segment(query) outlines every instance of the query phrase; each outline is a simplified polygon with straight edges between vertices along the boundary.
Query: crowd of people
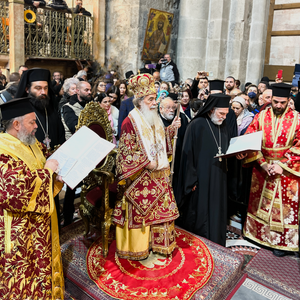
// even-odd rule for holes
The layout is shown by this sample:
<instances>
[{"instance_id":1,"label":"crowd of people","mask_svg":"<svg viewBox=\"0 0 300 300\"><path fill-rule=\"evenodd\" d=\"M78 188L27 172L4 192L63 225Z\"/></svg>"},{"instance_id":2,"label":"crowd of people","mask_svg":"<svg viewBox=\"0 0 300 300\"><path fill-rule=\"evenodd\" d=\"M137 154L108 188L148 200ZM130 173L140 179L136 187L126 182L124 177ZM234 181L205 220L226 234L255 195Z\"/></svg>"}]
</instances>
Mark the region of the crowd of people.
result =
<instances>
[{"instance_id":1,"label":"crowd of people","mask_svg":"<svg viewBox=\"0 0 300 300\"><path fill-rule=\"evenodd\" d=\"M225 247L227 221L230 214L241 215L245 237L273 250L274 255L282 256L299 252L299 174L300 101L297 87L282 82L282 78L277 78L272 85L267 77L263 77L258 84L248 82L244 85L236 78L229 76L224 80L208 80L207 72L197 72L194 78L187 78L183 83L179 81L179 71L168 53L154 65L149 61L135 74L131 71L126 72L124 78L112 70L90 81L86 70L81 70L71 78L64 78L63 72L37 68L30 69L25 65L20 66L19 72L10 74L7 86L0 93L0 103L3 132L0 136L0 181L1 189L0 208L0 238L2 283L6 288L0 290L0 297L8 298L25 295L30 298L42 298L54 292L58 299L63 294L63 280L60 256L57 246L59 225L65 226L73 223L75 191L67 187L61 219L58 193L62 186L62 177L53 175L59 167L56 160L45 160L55 147L63 143L75 133L79 115L87 103L94 101L106 111L113 135L113 142L118 150L115 173L123 195L116 204L113 215L116 226L116 249L118 256L133 260L146 260L151 251L163 255L169 255L176 248L175 224ZM231 158L223 158L233 137L263 131L262 150L249 153L242 152ZM25 267L25 278L36 278L31 282L17 283ZM12 275L15 279L14 284L9 283ZM11 265L16 266L14 271L10 271Z\"/></svg>"}]
</instances>

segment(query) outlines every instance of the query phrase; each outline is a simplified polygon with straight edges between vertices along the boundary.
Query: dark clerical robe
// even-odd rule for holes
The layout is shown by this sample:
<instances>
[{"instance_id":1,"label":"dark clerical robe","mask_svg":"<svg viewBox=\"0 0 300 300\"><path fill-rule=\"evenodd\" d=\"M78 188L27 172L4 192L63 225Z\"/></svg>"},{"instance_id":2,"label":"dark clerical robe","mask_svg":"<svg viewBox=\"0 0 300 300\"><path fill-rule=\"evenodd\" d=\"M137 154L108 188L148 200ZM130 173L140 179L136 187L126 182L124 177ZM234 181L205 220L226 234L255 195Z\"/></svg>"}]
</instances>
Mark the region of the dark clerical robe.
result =
<instances>
[{"instance_id":1,"label":"dark clerical robe","mask_svg":"<svg viewBox=\"0 0 300 300\"><path fill-rule=\"evenodd\" d=\"M37 141L34 145L26 146L18 139L6 133L1 133L0 138L0 299L64 299L64 281L61 260L57 221L53 196L58 193L62 186L61 182L53 182L53 170L43 168L46 161L43 151L45 148Z\"/></svg>"},{"instance_id":2,"label":"dark clerical robe","mask_svg":"<svg viewBox=\"0 0 300 300\"><path fill-rule=\"evenodd\" d=\"M175 200L178 193L177 192L179 185L178 183L181 157L183 143L184 137L187 127L189 123L187 118L184 113L180 113L181 123L181 127L178 129L176 146L175 157L174 170L172 185L175 197ZM175 113L174 117L172 120L168 120L161 116L161 118L165 127L167 127L171 125L175 117L176 113Z\"/></svg>"},{"instance_id":3,"label":"dark clerical robe","mask_svg":"<svg viewBox=\"0 0 300 300\"><path fill-rule=\"evenodd\" d=\"M56 110L50 106L47 109L47 115L44 109L40 110L35 107L34 106L34 110L37 116L37 120L36 122L38 126L37 130L36 135L37 140L46 145L45 136L48 128L48 134L51 141L49 145L51 149L54 149L54 146L60 145L65 142L65 131L60 116Z\"/></svg>"},{"instance_id":4,"label":"dark clerical robe","mask_svg":"<svg viewBox=\"0 0 300 300\"><path fill-rule=\"evenodd\" d=\"M214 124L206 114L193 120L189 125L186 131L184 141L181 160L180 178L181 188L181 199L178 199L178 205L183 214L183 223L182 225L185 229L219 244L225 246L227 218L227 186L226 159L219 160L213 157L218 153L218 149L214 135L219 145L219 132L221 135L221 147L222 153L226 153L229 143L229 136L227 126L225 120L220 126ZM195 191L191 191L195 185L197 186Z\"/></svg>"},{"instance_id":5,"label":"dark clerical robe","mask_svg":"<svg viewBox=\"0 0 300 300\"><path fill-rule=\"evenodd\" d=\"M246 134L263 130L262 150L258 152L254 152L245 158L245 163L253 163L252 181L247 216L244 231L245 236L261 244L278 250L299 251L299 199L300 167L300 120L298 112L292 110L288 108L283 115L275 117L271 106L257 114L248 128ZM283 168L283 175L270 176L260 167L267 163L270 164L274 163Z\"/></svg>"}]
</instances>

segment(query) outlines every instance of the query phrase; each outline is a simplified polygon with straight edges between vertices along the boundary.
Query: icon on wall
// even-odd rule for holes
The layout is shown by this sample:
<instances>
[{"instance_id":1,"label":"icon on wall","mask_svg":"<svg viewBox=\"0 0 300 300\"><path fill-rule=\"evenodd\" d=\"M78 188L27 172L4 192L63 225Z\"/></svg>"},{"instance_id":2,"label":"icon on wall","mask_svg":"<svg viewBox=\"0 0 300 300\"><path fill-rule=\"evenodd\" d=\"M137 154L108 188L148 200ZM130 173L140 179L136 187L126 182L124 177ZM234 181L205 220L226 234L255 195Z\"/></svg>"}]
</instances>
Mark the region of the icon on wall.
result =
<instances>
[{"instance_id":1,"label":"icon on wall","mask_svg":"<svg viewBox=\"0 0 300 300\"><path fill-rule=\"evenodd\" d=\"M168 48L170 40L172 29L172 24L174 16L172 13L167 12L154 9L150 9L146 30L143 48L142 55L142 60L158 61L163 55L167 53Z\"/></svg>"}]
</instances>

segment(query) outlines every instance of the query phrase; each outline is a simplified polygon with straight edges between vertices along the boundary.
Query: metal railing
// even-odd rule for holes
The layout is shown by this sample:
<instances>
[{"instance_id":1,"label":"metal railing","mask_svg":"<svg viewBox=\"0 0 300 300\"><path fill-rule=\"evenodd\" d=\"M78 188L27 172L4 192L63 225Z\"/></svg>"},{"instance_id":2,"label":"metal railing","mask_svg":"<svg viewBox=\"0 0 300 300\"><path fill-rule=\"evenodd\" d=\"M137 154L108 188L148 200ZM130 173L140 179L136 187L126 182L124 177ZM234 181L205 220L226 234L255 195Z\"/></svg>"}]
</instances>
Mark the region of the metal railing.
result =
<instances>
[{"instance_id":1,"label":"metal railing","mask_svg":"<svg viewBox=\"0 0 300 300\"><path fill-rule=\"evenodd\" d=\"M67 11L58 11L48 8L35 8L27 5L23 7L25 11L29 10L28 14L29 18L33 16L34 17L30 19L35 21L31 23L25 22L24 28L25 32L25 55L30 57L55 58L82 59L89 60L93 58L93 18L88 16L73 14Z\"/></svg>"},{"instance_id":2,"label":"metal railing","mask_svg":"<svg viewBox=\"0 0 300 300\"><path fill-rule=\"evenodd\" d=\"M9 2L5 0L0 2L0 20L1 24L0 31L0 54L9 54L9 6Z\"/></svg>"}]
</instances>

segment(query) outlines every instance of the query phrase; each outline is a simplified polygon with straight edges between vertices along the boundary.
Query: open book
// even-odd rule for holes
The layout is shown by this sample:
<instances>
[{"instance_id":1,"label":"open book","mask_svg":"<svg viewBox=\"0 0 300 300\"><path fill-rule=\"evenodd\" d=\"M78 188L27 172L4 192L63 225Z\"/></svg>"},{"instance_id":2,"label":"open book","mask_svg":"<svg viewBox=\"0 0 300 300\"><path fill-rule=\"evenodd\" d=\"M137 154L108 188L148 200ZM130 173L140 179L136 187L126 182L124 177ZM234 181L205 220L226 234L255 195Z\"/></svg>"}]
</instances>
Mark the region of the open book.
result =
<instances>
[{"instance_id":1,"label":"open book","mask_svg":"<svg viewBox=\"0 0 300 300\"><path fill-rule=\"evenodd\" d=\"M102 138L97 134L86 126L83 126L64 143L62 144L60 148L51 155L48 159L56 159L59 163L59 170L58 174L61 175L65 183L72 189L73 189L103 160L108 153L115 148L115 145Z\"/></svg>"},{"instance_id":2,"label":"open book","mask_svg":"<svg viewBox=\"0 0 300 300\"><path fill-rule=\"evenodd\" d=\"M226 153L226 154L221 155L219 156L215 156L215 158L225 158L237 155L237 154L253 152L254 151L261 151L262 137L263 132L262 131L258 131L258 132L248 134L236 137L231 139L229 147Z\"/></svg>"}]
</instances>

